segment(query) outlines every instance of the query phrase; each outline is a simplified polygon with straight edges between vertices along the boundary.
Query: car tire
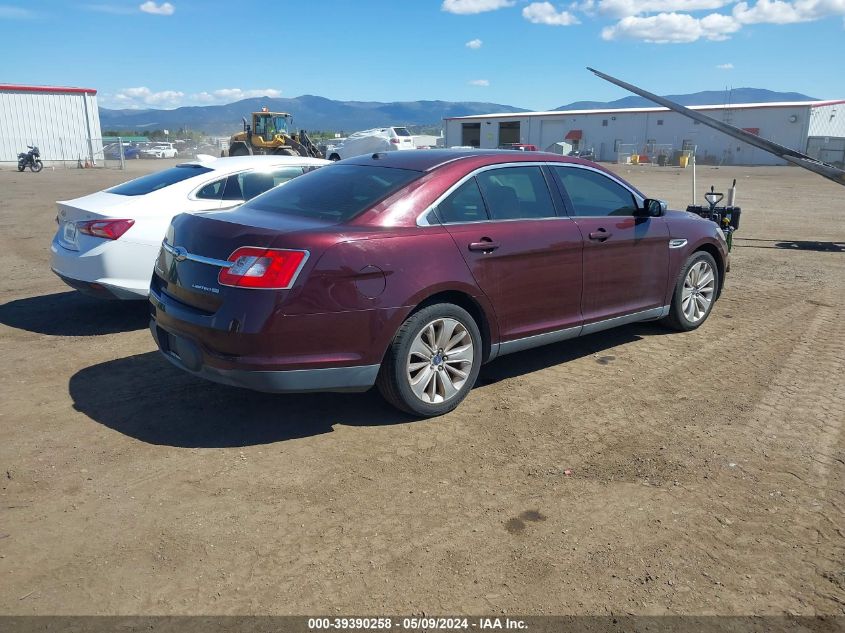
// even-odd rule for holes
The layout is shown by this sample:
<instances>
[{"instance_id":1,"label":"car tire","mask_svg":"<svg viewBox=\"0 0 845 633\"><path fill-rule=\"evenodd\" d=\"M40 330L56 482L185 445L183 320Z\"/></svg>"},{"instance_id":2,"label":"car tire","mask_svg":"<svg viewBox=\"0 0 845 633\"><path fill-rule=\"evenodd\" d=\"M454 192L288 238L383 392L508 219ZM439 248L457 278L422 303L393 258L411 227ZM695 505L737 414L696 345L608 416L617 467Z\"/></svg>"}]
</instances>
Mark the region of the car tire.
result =
<instances>
[{"instance_id":1,"label":"car tire","mask_svg":"<svg viewBox=\"0 0 845 633\"><path fill-rule=\"evenodd\" d=\"M396 408L419 417L436 417L452 411L463 401L476 381L482 361L482 340L478 326L472 316L458 305L442 303L428 306L410 315L399 329L386 354L375 384L384 398Z\"/></svg>"},{"instance_id":2,"label":"car tire","mask_svg":"<svg viewBox=\"0 0 845 633\"><path fill-rule=\"evenodd\" d=\"M662 322L667 326L678 331L691 331L701 326L708 317L718 296L720 284L719 271L713 256L703 251L697 251L690 256L681 270L676 282L668 315Z\"/></svg>"}]
</instances>

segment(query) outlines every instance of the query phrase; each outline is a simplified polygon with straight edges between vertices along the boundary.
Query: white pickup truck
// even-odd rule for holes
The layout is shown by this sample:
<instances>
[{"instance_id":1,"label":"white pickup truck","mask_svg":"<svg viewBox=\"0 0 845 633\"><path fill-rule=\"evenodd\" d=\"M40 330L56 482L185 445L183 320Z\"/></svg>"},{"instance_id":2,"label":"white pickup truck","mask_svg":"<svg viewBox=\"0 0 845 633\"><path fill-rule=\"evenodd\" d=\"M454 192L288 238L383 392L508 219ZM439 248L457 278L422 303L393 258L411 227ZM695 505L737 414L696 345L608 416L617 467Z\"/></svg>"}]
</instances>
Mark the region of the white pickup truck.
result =
<instances>
[{"instance_id":1,"label":"white pickup truck","mask_svg":"<svg viewBox=\"0 0 845 633\"><path fill-rule=\"evenodd\" d=\"M338 160L361 155L379 152L414 149L415 147L412 136L406 127L388 127L384 128L377 128L353 133L339 145L333 146L331 150L327 150L326 157L330 160Z\"/></svg>"}]
</instances>

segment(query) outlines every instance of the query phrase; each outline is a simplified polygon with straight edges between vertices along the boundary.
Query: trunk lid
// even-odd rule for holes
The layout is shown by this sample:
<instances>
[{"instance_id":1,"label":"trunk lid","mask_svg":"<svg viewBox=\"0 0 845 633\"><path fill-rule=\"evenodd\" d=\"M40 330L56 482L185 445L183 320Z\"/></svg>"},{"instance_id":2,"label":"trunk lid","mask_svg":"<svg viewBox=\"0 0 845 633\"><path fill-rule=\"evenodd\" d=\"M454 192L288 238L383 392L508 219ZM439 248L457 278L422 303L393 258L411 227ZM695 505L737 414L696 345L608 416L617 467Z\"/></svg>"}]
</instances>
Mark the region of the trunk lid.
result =
<instances>
[{"instance_id":1,"label":"trunk lid","mask_svg":"<svg viewBox=\"0 0 845 633\"><path fill-rule=\"evenodd\" d=\"M166 248L162 248L156 261L153 288L168 295L183 304L209 315L214 314L230 296L233 303L243 299L277 302L281 295L293 290L274 291L239 288L221 285L218 279L219 273L234 251L242 247L300 249L309 251L309 257L296 280L303 278L309 268L323 252L318 241L307 239L310 234L331 225L310 219L253 211L248 213L225 211L190 215L185 213L174 218L165 237Z\"/></svg>"}]
</instances>

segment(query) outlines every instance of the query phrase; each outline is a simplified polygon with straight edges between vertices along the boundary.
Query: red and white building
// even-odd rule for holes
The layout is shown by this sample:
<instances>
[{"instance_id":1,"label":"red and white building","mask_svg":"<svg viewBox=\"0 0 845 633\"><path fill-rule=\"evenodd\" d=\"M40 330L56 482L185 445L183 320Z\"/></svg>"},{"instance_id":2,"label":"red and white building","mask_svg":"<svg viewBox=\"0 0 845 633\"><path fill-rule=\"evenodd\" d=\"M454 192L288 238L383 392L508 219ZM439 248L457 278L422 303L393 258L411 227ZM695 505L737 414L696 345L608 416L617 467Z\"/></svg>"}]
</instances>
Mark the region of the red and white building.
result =
<instances>
[{"instance_id":1,"label":"red and white building","mask_svg":"<svg viewBox=\"0 0 845 633\"><path fill-rule=\"evenodd\" d=\"M96 90L88 88L12 85L0 84L0 162L17 162L17 153L25 151L27 145L39 146L42 160L47 164L54 161L92 160L102 156L102 143Z\"/></svg>"},{"instance_id":2,"label":"red and white building","mask_svg":"<svg viewBox=\"0 0 845 633\"><path fill-rule=\"evenodd\" d=\"M663 107L506 113L450 118L444 120L445 145L493 148L512 143L532 144L545 151L593 150L598 161L616 161L620 154L655 154L655 147L669 154L694 148L698 162L722 164L768 165L785 163L773 155L748 145ZM845 100L829 101L788 102L693 106L692 109L829 163L845 163Z\"/></svg>"}]
</instances>

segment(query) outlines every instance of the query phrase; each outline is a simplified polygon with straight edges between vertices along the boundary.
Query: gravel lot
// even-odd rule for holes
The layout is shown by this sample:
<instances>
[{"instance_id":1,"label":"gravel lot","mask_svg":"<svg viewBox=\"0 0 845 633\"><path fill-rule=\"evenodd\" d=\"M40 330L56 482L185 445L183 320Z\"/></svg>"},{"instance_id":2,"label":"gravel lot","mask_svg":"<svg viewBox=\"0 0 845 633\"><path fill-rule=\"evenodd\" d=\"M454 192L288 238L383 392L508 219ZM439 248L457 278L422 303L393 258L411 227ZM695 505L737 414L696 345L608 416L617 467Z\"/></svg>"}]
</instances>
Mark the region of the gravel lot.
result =
<instances>
[{"instance_id":1,"label":"gravel lot","mask_svg":"<svg viewBox=\"0 0 845 633\"><path fill-rule=\"evenodd\" d=\"M0 307L0 587L0 614L486 613L559 614L842 614L845 603L845 189L797 168L698 168L699 190L738 179L743 222L725 292L705 326L689 334L671 334L652 324L631 326L499 359L484 368L476 388L456 412L438 419L414 422L385 405L377 394L271 396L205 383L177 371L155 353L144 303L99 303L66 288L49 270L49 243L55 228L55 200L81 196L173 161L132 161L128 171L57 169L35 174L0 167ZM647 193L682 208L689 201L690 173L675 168L613 167Z\"/></svg>"}]
</instances>

